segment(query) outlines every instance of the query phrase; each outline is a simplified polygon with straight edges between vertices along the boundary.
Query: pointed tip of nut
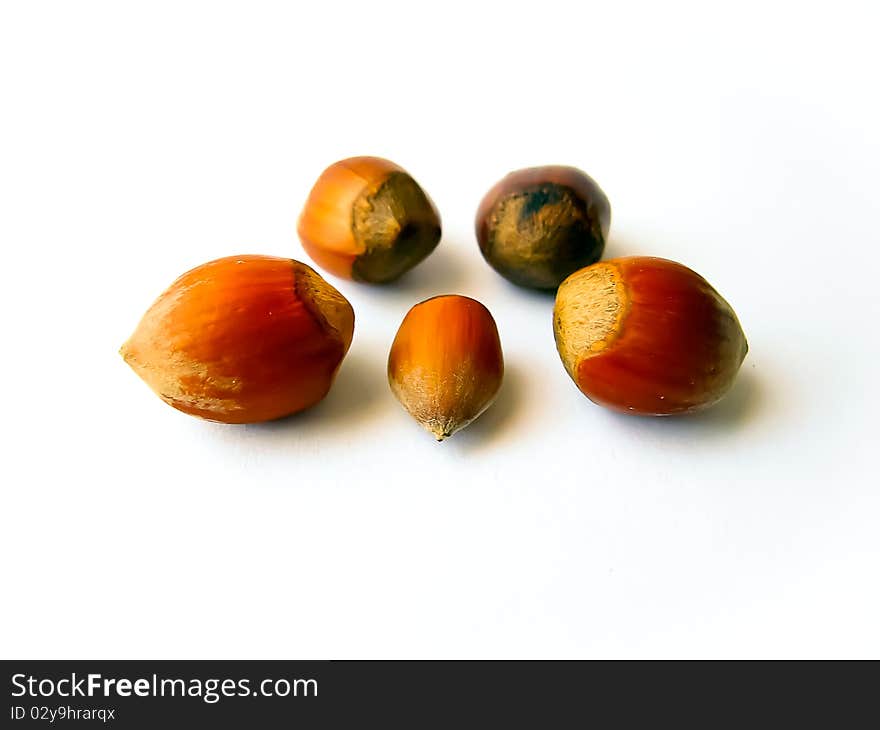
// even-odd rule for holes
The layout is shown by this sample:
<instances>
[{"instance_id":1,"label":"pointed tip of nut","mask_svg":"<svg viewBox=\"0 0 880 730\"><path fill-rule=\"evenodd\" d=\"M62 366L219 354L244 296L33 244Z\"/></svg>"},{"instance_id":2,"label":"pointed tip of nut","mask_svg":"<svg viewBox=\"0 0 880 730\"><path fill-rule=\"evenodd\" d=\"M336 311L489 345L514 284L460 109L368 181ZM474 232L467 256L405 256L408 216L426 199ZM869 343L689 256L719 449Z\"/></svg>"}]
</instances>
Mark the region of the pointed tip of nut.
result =
<instances>
[{"instance_id":1,"label":"pointed tip of nut","mask_svg":"<svg viewBox=\"0 0 880 730\"><path fill-rule=\"evenodd\" d=\"M425 424L425 428L432 434L438 443L443 441L451 436L457 429L450 427L446 427L439 425L431 425Z\"/></svg>"},{"instance_id":2,"label":"pointed tip of nut","mask_svg":"<svg viewBox=\"0 0 880 730\"><path fill-rule=\"evenodd\" d=\"M122 357L123 361L130 367L137 370L138 361L137 348L133 347L132 340L134 338L130 338L122 344L118 350L118 354Z\"/></svg>"}]
</instances>

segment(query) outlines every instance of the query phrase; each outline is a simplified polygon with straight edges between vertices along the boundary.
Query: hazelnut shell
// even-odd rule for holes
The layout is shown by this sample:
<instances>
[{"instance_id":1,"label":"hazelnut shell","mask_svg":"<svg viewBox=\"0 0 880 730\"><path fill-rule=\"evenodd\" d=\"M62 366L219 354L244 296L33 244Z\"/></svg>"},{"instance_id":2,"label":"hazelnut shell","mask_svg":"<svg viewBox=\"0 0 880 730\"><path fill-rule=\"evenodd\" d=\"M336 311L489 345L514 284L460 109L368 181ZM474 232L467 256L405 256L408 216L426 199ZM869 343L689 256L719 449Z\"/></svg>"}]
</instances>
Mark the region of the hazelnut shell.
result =
<instances>
[{"instance_id":1,"label":"hazelnut shell","mask_svg":"<svg viewBox=\"0 0 880 730\"><path fill-rule=\"evenodd\" d=\"M435 249L441 237L440 216L432 200L406 171L394 163L378 157L354 157L334 163L323 172L312 188L299 219L298 234L305 250L320 267L337 276L367 283L386 283L394 281L419 263Z\"/></svg>"},{"instance_id":2,"label":"hazelnut shell","mask_svg":"<svg viewBox=\"0 0 880 730\"><path fill-rule=\"evenodd\" d=\"M326 395L353 338L354 314L349 302L307 265L290 259L245 255L218 259L195 268L179 277L152 305L120 352L127 363L166 403L183 412L210 420L228 423L249 423L281 418L314 405Z\"/></svg>"},{"instance_id":3,"label":"hazelnut shell","mask_svg":"<svg viewBox=\"0 0 880 730\"><path fill-rule=\"evenodd\" d=\"M515 284L525 287L552 290L573 272L599 260L604 249L610 226L611 212L608 198L592 178L576 168L560 166L545 166L519 170L508 174L483 197L476 215L476 235L483 258L500 274Z\"/></svg>"},{"instance_id":4,"label":"hazelnut shell","mask_svg":"<svg viewBox=\"0 0 880 730\"><path fill-rule=\"evenodd\" d=\"M598 404L626 413L646 415L668 415L692 412L713 405L730 389L749 347L734 310L702 276L676 262L650 257L629 257L609 260L582 269L564 280L557 293L554 311L554 333L559 354L569 375L586 396Z\"/></svg>"},{"instance_id":5,"label":"hazelnut shell","mask_svg":"<svg viewBox=\"0 0 880 730\"><path fill-rule=\"evenodd\" d=\"M445 295L432 298L414 306L405 317L396 335L389 354L388 369L389 384L396 397L410 414L440 442L469 424L485 411L495 399L502 381L504 367L501 346L496 324L488 309L478 301L460 295Z\"/></svg>"}]
</instances>

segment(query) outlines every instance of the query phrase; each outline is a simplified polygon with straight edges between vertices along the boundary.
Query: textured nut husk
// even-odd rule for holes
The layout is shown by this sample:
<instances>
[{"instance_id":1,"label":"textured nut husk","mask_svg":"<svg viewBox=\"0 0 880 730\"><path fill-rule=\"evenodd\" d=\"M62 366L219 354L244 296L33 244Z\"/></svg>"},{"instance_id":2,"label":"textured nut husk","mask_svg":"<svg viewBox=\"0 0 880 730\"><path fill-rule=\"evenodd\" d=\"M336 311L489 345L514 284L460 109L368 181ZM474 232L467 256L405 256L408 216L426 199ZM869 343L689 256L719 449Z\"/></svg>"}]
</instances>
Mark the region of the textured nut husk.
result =
<instances>
[{"instance_id":1,"label":"textured nut husk","mask_svg":"<svg viewBox=\"0 0 880 730\"><path fill-rule=\"evenodd\" d=\"M554 289L570 274L599 260L604 249L610 227L611 211L608 198L595 181L577 168L558 166L544 166L515 171L507 175L484 196L476 214L476 235L483 258L500 274L517 285L540 289Z\"/></svg>"},{"instance_id":2,"label":"textured nut husk","mask_svg":"<svg viewBox=\"0 0 880 730\"><path fill-rule=\"evenodd\" d=\"M367 283L387 283L395 280L418 264L436 248L441 236L441 220L435 205L424 191L404 169L385 159L373 157L357 157L340 161L327 168L313 186L299 219L298 233L304 248L317 264L334 275Z\"/></svg>"},{"instance_id":3,"label":"textured nut husk","mask_svg":"<svg viewBox=\"0 0 880 730\"><path fill-rule=\"evenodd\" d=\"M396 335L389 355L388 368L389 384L394 394L408 412L440 442L471 423L487 409L495 400L503 378L503 357L497 328L490 312L478 301L460 295L445 295L432 298L414 306L405 317Z\"/></svg>"},{"instance_id":4,"label":"textured nut husk","mask_svg":"<svg viewBox=\"0 0 880 730\"><path fill-rule=\"evenodd\" d=\"M558 352L569 375L586 396L598 404L626 413L645 415L671 415L693 412L715 404L731 388L749 347L734 310L703 277L679 263L652 257L626 257L594 264L570 276L558 289L554 311L554 331Z\"/></svg>"},{"instance_id":5,"label":"textured nut husk","mask_svg":"<svg viewBox=\"0 0 880 730\"><path fill-rule=\"evenodd\" d=\"M264 256L244 255L219 259L200 266L182 275L154 302L120 352L128 364L166 403L188 414L223 423L252 423L280 418L312 406L326 395L353 338L354 314L349 302L310 267L294 260Z\"/></svg>"}]
</instances>

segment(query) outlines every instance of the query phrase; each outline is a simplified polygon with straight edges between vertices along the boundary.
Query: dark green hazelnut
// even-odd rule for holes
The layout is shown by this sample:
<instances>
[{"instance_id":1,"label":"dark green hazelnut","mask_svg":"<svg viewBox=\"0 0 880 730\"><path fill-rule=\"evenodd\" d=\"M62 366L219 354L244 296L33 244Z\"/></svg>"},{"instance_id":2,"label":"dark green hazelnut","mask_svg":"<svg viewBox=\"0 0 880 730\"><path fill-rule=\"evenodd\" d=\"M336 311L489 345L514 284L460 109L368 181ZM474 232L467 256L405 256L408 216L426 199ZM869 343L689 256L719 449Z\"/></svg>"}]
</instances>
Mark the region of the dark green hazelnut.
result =
<instances>
[{"instance_id":1,"label":"dark green hazelnut","mask_svg":"<svg viewBox=\"0 0 880 730\"><path fill-rule=\"evenodd\" d=\"M536 289L555 289L572 273L599 260L603 252L609 231L611 214L608 198L594 180L577 168L561 166L544 166L515 171L503 178L482 199L476 217L476 234L483 257L500 274L515 284Z\"/></svg>"}]
</instances>

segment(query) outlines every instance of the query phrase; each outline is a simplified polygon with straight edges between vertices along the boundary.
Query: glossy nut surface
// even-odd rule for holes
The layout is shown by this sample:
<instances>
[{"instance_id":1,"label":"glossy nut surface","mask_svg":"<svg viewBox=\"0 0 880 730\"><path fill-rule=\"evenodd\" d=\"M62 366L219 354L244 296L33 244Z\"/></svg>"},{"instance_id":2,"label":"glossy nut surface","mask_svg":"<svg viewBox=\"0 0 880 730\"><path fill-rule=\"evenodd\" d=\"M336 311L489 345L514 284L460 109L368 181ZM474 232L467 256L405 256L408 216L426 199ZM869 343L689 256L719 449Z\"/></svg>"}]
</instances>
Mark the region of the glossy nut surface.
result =
<instances>
[{"instance_id":1,"label":"glossy nut surface","mask_svg":"<svg viewBox=\"0 0 880 730\"><path fill-rule=\"evenodd\" d=\"M583 393L598 404L626 413L646 415L670 415L695 411L717 402L731 387L749 347L733 309L704 278L683 265L660 258L628 257L597 263L573 274L558 289L554 312L554 331L557 347L566 370Z\"/></svg>"},{"instance_id":2,"label":"glossy nut surface","mask_svg":"<svg viewBox=\"0 0 880 730\"><path fill-rule=\"evenodd\" d=\"M314 405L326 395L353 337L354 313L347 300L308 266L294 260L264 256L244 255L213 260L182 275L154 302L120 352L127 363L166 403L183 412L210 420L228 423L251 423L283 417Z\"/></svg>"},{"instance_id":3,"label":"glossy nut surface","mask_svg":"<svg viewBox=\"0 0 880 730\"><path fill-rule=\"evenodd\" d=\"M560 166L545 166L519 170L508 174L485 195L478 209L476 219L476 233L480 249L486 261L500 274L517 285L541 289L554 289L570 274L599 260L604 249L610 226L611 212L608 198L592 178L576 168Z\"/></svg>"},{"instance_id":4,"label":"glossy nut surface","mask_svg":"<svg viewBox=\"0 0 880 730\"><path fill-rule=\"evenodd\" d=\"M440 441L468 425L486 410L494 401L502 382L504 366L500 340L495 322L488 309L479 302L464 296L446 295L432 298L414 306L405 317L397 333L390 351L388 366L389 384L396 397L414 418Z\"/></svg>"},{"instance_id":5,"label":"glossy nut surface","mask_svg":"<svg viewBox=\"0 0 880 730\"><path fill-rule=\"evenodd\" d=\"M304 248L320 267L337 276L369 283L385 283L393 281L418 264L436 248L441 236L440 216L433 202L409 174L393 162L378 157L356 157L340 161L327 168L313 186L299 219L298 233Z\"/></svg>"}]
</instances>

